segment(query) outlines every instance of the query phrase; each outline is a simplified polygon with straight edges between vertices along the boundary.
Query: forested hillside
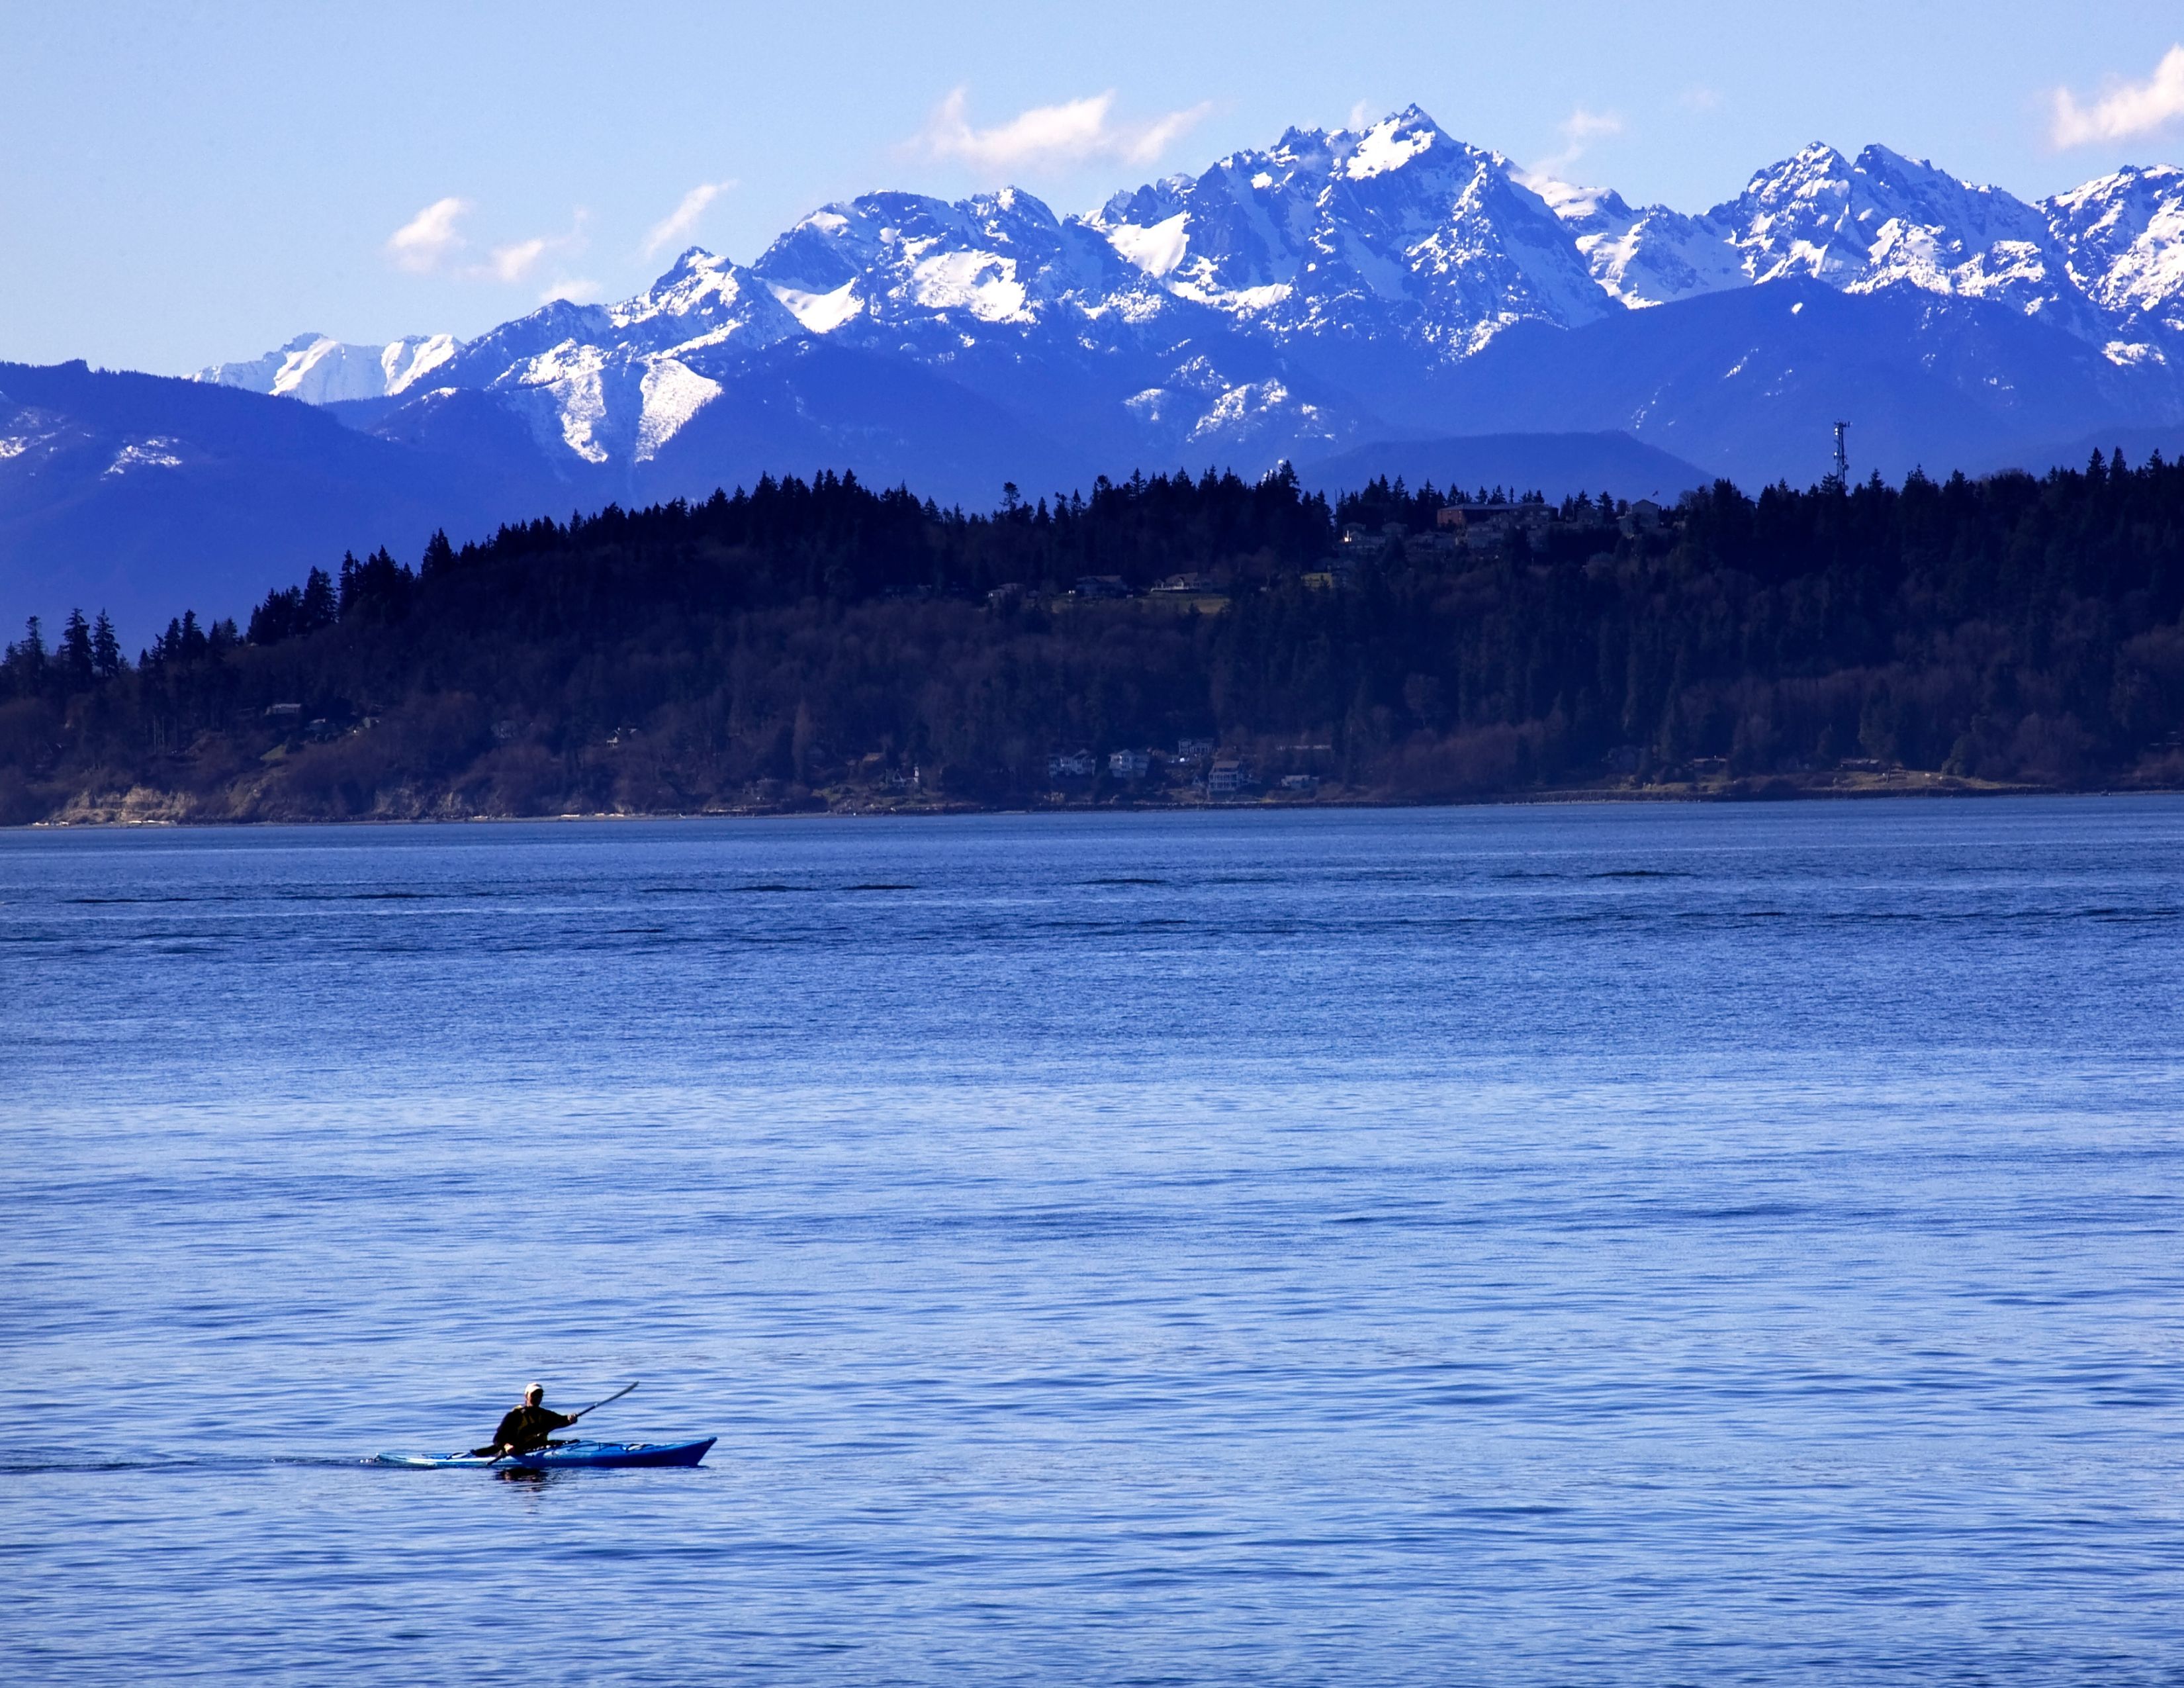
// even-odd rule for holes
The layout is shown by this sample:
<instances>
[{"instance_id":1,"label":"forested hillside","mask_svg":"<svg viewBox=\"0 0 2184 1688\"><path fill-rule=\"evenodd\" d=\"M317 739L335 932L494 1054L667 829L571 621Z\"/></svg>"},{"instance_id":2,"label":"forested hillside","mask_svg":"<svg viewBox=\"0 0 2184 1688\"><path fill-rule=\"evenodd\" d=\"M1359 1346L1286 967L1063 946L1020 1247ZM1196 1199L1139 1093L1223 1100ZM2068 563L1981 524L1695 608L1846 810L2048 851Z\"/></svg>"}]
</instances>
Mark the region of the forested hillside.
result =
<instances>
[{"instance_id":1,"label":"forested hillside","mask_svg":"<svg viewBox=\"0 0 2184 1688\"><path fill-rule=\"evenodd\" d=\"M829 475L646 510L530 523L459 549L436 538L414 568L381 550L272 593L242 627L183 616L132 662L95 619L31 629L0 664L0 818L277 819L1209 800L1439 800L1560 789L1778 794L1879 786L2184 784L2184 465L2126 466L2119 454L2074 472L1745 493L1724 482L1661 514L1587 497L1556 506L1466 493L1461 526L1442 520L1451 495L1379 483L1332 506L1289 477L1153 476L971 515Z\"/></svg>"}]
</instances>

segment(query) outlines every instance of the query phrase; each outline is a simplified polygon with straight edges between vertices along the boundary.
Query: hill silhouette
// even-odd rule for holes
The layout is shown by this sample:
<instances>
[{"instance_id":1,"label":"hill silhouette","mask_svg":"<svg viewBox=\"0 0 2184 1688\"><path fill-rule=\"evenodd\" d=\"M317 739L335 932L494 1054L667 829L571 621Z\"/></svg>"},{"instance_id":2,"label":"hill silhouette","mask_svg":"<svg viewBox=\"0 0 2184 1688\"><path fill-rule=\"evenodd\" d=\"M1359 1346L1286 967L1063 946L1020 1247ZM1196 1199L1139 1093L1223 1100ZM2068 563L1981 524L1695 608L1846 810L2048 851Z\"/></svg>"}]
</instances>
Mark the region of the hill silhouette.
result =
<instances>
[{"instance_id":1,"label":"hill silhouette","mask_svg":"<svg viewBox=\"0 0 2184 1688\"><path fill-rule=\"evenodd\" d=\"M1564 500L1377 482L1332 504L1293 476L1154 476L970 515L833 474L564 522L542 518L460 549L437 538L414 568L381 551L269 594L244 627L183 616L132 662L99 621L34 627L0 660L0 817L237 820L1308 799L1440 800L1567 790L1782 794L1825 789L2184 783L2184 465L2126 465L2120 453L2075 471L1746 492L1721 481L1662 512L1589 494Z\"/></svg>"}]
</instances>

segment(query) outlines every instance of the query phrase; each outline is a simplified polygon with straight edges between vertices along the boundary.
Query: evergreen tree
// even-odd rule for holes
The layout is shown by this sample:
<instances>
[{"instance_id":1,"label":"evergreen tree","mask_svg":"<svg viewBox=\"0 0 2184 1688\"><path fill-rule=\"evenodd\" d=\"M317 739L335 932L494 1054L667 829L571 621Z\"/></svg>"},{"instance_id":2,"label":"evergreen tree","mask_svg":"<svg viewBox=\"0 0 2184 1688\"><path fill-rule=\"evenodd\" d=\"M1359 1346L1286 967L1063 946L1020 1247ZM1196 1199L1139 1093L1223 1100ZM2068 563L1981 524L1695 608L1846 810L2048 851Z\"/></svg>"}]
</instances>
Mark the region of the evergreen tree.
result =
<instances>
[{"instance_id":1,"label":"evergreen tree","mask_svg":"<svg viewBox=\"0 0 2184 1688\"><path fill-rule=\"evenodd\" d=\"M61 667L70 688L79 689L89 687L97 677L91 629L78 609L72 609L65 623L60 649Z\"/></svg>"},{"instance_id":2,"label":"evergreen tree","mask_svg":"<svg viewBox=\"0 0 2184 1688\"><path fill-rule=\"evenodd\" d=\"M296 626L297 632L308 634L333 625L338 618L339 608L332 581L324 570L314 566L309 571L299 599ZM345 567L354 567L353 556L345 560Z\"/></svg>"},{"instance_id":3,"label":"evergreen tree","mask_svg":"<svg viewBox=\"0 0 2184 1688\"><path fill-rule=\"evenodd\" d=\"M115 632L105 610L102 609L96 618L92 634L92 646L94 673L101 680L110 680L119 676L124 667L124 660Z\"/></svg>"},{"instance_id":4,"label":"evergreen tree","mask_svg":"<svg viewBox=\"0 0 2184 1688\"><path fill-rule=\"evenodd\" d=\"M0 655L0 669L5 669L9 691L25 695L34 694L43 688L47 678L47 653L42 634L41 617L31 616L27 620L24 638L8 645Z\"/></svg>"}]
</instances>

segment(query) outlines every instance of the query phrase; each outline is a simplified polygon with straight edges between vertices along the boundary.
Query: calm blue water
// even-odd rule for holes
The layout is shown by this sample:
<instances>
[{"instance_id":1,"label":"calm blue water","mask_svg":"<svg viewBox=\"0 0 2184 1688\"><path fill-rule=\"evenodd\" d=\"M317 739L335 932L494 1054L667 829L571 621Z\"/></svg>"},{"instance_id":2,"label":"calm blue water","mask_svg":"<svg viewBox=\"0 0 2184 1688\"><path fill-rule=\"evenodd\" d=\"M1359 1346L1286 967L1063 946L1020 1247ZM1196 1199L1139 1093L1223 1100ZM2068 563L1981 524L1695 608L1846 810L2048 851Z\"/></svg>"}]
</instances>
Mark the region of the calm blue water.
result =
<instances>
[{"instance_id":1,"label":"calm blue water","mask_svg":"<svg viewBox=\"0 0 2184 1688\"><path fill-rule=\"evenodd\" d=\"M9 1682L1773 1684L2184 1681L2184 801L2133 799L0 836L0 1677ZM376 1451L469 1446L535 1375L564 1407L644 1379L590 1428L630 1436L720 1435L705 1468L516 1480L363 1465Z\"/></svg>"}]
</instances>

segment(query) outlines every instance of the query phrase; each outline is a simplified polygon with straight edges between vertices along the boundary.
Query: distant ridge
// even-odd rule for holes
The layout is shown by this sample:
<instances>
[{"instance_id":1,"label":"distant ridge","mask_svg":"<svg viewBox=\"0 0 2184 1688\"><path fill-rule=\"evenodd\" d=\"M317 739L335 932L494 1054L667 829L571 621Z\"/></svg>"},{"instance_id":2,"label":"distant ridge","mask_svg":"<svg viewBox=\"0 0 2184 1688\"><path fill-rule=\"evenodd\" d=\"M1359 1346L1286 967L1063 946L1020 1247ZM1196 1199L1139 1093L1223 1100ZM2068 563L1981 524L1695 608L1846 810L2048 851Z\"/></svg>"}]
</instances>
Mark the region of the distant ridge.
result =
<instances>
[{"instance_id":1,"label":"distant ridge","mask_svg":"<svg viewBox=\"0 0 2184 1688\"><path fill-rule=\"evenodd\" d=\"M1308 487L1331 493L1362 487L1376 477L1401 478L1413 489L1429 482L1445 490L1502 487L1513 492L1538 490L1552 499L1608 490L1624 499L1649 498L1665 503L1712 478L1694 465L1618 431L1573 433L1512 433L1376 442L1297 467L1299 478Z\"/></svg>"}]
</instances>

